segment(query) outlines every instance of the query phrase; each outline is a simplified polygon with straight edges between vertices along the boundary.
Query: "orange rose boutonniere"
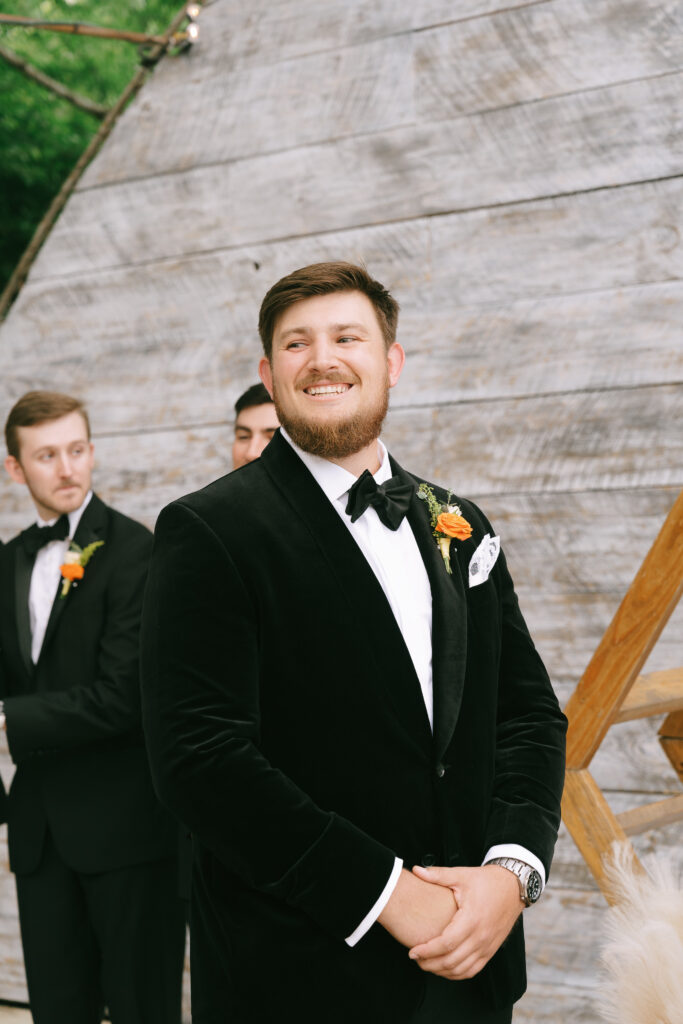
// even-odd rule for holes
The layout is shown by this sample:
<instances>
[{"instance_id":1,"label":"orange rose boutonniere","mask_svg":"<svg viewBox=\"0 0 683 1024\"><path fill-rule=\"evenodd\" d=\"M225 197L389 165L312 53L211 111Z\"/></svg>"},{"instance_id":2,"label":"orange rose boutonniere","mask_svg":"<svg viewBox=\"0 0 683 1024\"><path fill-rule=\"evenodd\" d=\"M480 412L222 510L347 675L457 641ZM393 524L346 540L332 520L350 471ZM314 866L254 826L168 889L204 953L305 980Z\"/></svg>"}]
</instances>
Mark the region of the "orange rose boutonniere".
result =
<instances>
[{"instance_id":1,"label":"orange rose boutonniere","mask_svg":"<svg viewBox=\"0 0 683 1024\"><path fill-rule=\"evenodd\" d=\"M72 584L77 585L78 581L83 579L85 572L85 567L96 550L103 545L105 541L98 541L82 548L72 541L66 554L64 563L59 567L63 582L60 596L60 600L66 597Z\"/></svg>"},{"instance_id":2,"label":"orange rose boutonniere","mask_svg":"<svg viewBox=\"0 0 683 1024\"><path fill-rule=\"evenodd\" d=\"M418 488L418 496L427 502L433 533L442 555L447 572L452 573L450 562L450 547L452 539L466 540L472 535L472 528L468 521L462 516L461 509L456 505L450 503L451 492L448 493L448 499L445 504L438 501L432 489L424 483Z\"/></svg>"}]
</instances>

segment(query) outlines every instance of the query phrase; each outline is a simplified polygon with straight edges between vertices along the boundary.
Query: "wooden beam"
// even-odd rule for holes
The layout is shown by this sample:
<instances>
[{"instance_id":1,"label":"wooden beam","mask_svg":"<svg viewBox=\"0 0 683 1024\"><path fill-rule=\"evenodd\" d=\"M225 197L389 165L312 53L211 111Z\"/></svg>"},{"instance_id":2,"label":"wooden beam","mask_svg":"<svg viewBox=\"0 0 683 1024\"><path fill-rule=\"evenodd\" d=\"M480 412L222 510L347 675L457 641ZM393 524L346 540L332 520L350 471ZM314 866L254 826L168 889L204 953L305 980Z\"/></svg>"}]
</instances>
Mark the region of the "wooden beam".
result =
<instances>
[{"instance_id":1,"label":"wooden beam","mask_svg":"<svg viewBox=\"0 0 683 1024\"><path fill-rule=\"evenodd\" d=\"M683 667L638 676L614 718L614 722L623 722L659 714L683 710Z\"/></svg>"},{"instance_id":2,"label":"wooden beam","mask_svg":"<svg viewBox=\"0 0 683 1024\"><path fill-rule=\"evenodd\" d=\"M587 767L619 710L683 591L683 491L681 491L651 548L597 649L565 710L569 720L567 743L567 765L571 770Z\"/></svg>"},{"instance_id":3,"label":"wooden beam","mask_svg":"<svg viewBox=\"0 0 683 1024\"><path fill-rule=\"evenodd\" d=\"M610 855L614 841L629 843L626 833L607 803L601 791L588 770L569 770L566 775L562 806L562 817L579 850L607 901L612 903L605 871L604 858ZM634 850L633 857L637 860Z\"/></svg>"},{"instance_id":4,"label":"wooden beam","mask_svg":"<svg viewBox=\"0 0 683 1024\"><path fill-rule=\"evenodd\" d=\"M676 711L668 715L659 730L660 740L663 749L683 784L683 711Z\"/></svg>"},{"instance_id":5,"label":"wooden beam","mask_svg":"<svg viewBox=\"0 0 683 1024\"><path fill-rule=\"evenodd\" d=\"M683 794L626 811L616 816L619 823L627 835L635 835L652 828L656 828L683 820Z\"/></svg>"}]
</instances>

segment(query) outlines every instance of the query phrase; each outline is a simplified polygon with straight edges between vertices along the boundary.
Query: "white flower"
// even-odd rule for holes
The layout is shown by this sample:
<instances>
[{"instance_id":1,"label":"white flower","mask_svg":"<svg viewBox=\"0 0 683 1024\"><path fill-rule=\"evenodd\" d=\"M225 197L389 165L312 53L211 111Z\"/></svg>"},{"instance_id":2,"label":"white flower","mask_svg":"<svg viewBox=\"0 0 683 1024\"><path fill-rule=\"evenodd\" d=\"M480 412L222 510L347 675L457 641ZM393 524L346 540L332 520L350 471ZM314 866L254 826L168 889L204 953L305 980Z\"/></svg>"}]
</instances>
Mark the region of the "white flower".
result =
<instances>
[{"instance_id":1,"label":"white flower","mask_svg":"<svg viewBox=\"0 0 683 1024\"><path fill-rule=\"evenodd\" d=\"M81 558L82 552L73 550L68 550L64 557L64 564L75 564L79 563Z\"/></svg>"}]
</instances>

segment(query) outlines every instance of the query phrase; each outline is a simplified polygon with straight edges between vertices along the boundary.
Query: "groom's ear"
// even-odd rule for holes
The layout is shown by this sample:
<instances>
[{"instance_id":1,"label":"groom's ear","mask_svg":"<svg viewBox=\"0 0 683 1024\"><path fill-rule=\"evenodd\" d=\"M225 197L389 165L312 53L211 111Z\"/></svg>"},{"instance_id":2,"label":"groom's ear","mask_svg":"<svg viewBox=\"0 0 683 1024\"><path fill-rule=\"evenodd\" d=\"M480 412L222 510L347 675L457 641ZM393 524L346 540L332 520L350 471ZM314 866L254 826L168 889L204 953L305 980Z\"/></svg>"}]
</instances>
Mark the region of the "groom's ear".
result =
<instances>
[{"instance_id":1,"label":"groom's ear","mask_svg":"<svg viewBox=\"0 0 683 1024\"><path fill-rule=\"evenodd\" d=\"M271 398L273 398L273 389L272 368L269 360L264 355L259 363L259 375Z\"/></svg>"},{"instance_id":2,"label":"groom's ear","mask_svg":"<svg viewBox=\"0 0 683 1024\"><path fill-rule=\"evenodd\" d=\"M398 342L394 342L389 348L387 352L387 363L389 386L393 387L398 381L405 363L406 356L403 348Z\"/></svg>"}]
</instances>

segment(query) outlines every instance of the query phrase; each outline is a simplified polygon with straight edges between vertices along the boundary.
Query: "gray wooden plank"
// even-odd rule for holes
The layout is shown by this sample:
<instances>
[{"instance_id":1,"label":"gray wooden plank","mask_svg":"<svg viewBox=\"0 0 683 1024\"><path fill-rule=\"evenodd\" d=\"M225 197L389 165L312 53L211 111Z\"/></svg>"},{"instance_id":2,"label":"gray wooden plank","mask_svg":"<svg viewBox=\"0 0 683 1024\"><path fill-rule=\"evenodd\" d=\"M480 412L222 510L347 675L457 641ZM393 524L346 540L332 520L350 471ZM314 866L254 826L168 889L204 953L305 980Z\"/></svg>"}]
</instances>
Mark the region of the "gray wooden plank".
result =
<instances>
[{"instance_id":1,"label":"gray wooden plank","mask_svg":"<svg viewBox=\"0 0 683 1024\"><path fill-rule=\"evenodd\" d=\"M570 696L657 535L677 495L678 487L670 488L557 494L527 495L502 494L482 497L481 504L503 543L525 618L563 702ZM646 664L647 672L683 665L683 604L678 605Z\"/></svg>"},{"instance_id":2,"label":"gray wooden plank","mask_svg":"<svg viewBox=\"0 0 683 1024\"><path fill-rule=\"evenodd\" d=\"M414 38L408 34L293 58L244 67L231 64L214 44L206 60L199 46L182 64L166 61L120 121L98 158L85 173L80 188L233 160L348 136L368 134L415 122L415 93L412 69Z\"/></svg>"},{"instance_id":3,"label":"gray wooden plank","mask_svg":"<svg viewBox=\"0 0 683 1024\"><path fill-rule=\"evenodd\" d=\"M416 254L416 263L422 259L429 272L426 282L417 276L410 311L419 295L424 306L441 313L479 304L499 305L531 299L670 281L683 277L683 177L622 187L429 218L429 251Z\"/></svg>"},{"instance_id":4,"label":"gray wooden plank","mask_svg":"<svg viewBox=\"0 0 683 1024\"><path fill-rule=\"evenodd\" d=\"M673 502L677 488L650 488L522 495L516 494L478 495L451 478L427 472L424 456L403 462L405 466L478 499L503 541L524 613L537 646L562 697L566 700L581 676ZM121 510L153 527L159 508L182 494L200 487L229 469L231 430L228 423L212 427L95 438L98 467L95 476L96 490ZM32 511L26 491L3 478L0 484L0 535L6 540L31 521ZM679 605L648 661L647 671L682 665L683 605ZM471 457L476 458L476 443Z\"/></svg>"},{"instance_id":5,"label":"gray wooden plank","mask_svg":"<svg viewBox=\"0 0 683 1024\"><path fill-rule=\"evenodd\" d=\"M551 884L537 905L525 913L524 923L527 940L529 965L534 965L533 980L539 984L566 986L570 980L576 984L594 988L593 974L599 953L600 933L607 903L599 892L564 889L553 884L551 875ZM576 942L576 928L580 931L583 941Z\"/></svg>"},{"instance_id":6,"label":"gray wooden plank","mask_svg":"<svg viewBox=\"0 0 683 1024\"><path fill-rule=\"evenodd\" d=\"M398 289L404 315L454 310L472 305L491 304L673 280L683 278L683 177L667 180L410 221L404 224L375 226L221 253L221 293L233 309L236 303L257 307L264 289L281 274L313 260L335 258L364 259L376 275ZM160 270L156 285L164 302L163 283L168 279L177 293L179 287L171 275L209 276L216 257L187 257L181 267L174 263L166 274ZM30 296L32 287L46 275L64 283L60 267L39 259L17 307ZM77 304L77 292L65 290L71 304ZM126 286L132 292L138 277L131 277ZM32 301L33 316L40 315L40 305ZM209 278L212 289L218 284ZM261 273L253 271L257 262Z\"/></svg>"},{"instance_id":7,"label":"gray wooden plank","mask_svg":"<svg viewBox=\"0 0 683 1024\"><path fill-rule=\"evenodd\" d=\"M663 386L628 390L566 394L545 397L456 404L434 408L399 409L390 413L384 438L400 462L464 494L489 500L492 495L561 493L571 505L575 493L590 490L680 487L680 468L683 464L680 426L683 386ZM176 430L156 431L132 430L121 435L100 436L95 422L98 450L110 480L117 481L116 491L123 496L141 494L147 508L154 508L220 474L222 467L228 465L231 439L230 420L211 426L184 426ZM23 491L2 481L3 530L11 531L18 518L18 510L27 507Z\"/></svg>"},{"instance_id":8,"label":"gray wooden plank","mask_svg":"<svg viewBox=\"0 0 683 1024\"><path fill-rule=\"evenodd\" d=\"M683 460L683 386L659 386L610 391L560 394L545 397L468 403L390 411L385 435L397 458L407 465L420 463L428 476L441 481L452 481L454 488L470 494L490 495L512 490L525 493L559 492L630 487L680 485Z\"/></svg>"},{"instance_id":9,"label":"gray wooden plank","mask_svg":"<svg viewBox=\"0 0 683 1024\"><path fill-rule=\"evenodd\" d=\"M1 355L0 413L5 413L17 396L32 385L79 391L98 407L105 429L135 429L229 419L234 398L256 377L261 350L255 326L263 280L249 261L217 258L198 266L158 265L141 275L132 270L97 275L73 288L50 282L27 289L4 331ZM683 283L676 283L507 303L499 306L430 309L428 292L425 307L415 308L424 296L409 293L398 331L408 356L402 379L392 394L393 408L612 388L627 388L683 380L683 347L680 343L680 324L683 319ZM40 336L41 362L36 365L33 345ZM92 353L89 358L78 358L84 348Z\"/></svg>"},{"instance_id":10,"label":"gray wooden plank","mask_svg":"<svg viewBox=\"0 0 683 1024\"><path fill-rule=\"evenodd\" d=\"M683 74L672 75L462 118L310 146L149 179L74 193L41 256L62 274L348 228L636 182L680 174L683 152L682 111ZM353 170L340 176L339 167Z\"/></svg>"},{"instance_id":11,"label":"gray wooden plank","mask_svg":"<svg viewBox=\"0 0 683 1024\"><path fill-rule=\"evenodd\" d=\"M504 544L507 559L515 578L523 576L526 589L543 592L546 596L579 593L601 595L612 601L626 592L656 537L678 494L678 486L656 490L647 488L593 492L526 495L504 493L482 497L482 506ZM605 630L609 619L602 624Z\"/></svg>"},{"instance_id":12,"label":"gray wooden plank","mask_svg":"<svg viewBox=\"0 0 683 1024\"><path fill-rule=\"evenodd\" d=\"M374 31L348 42L349 14L335 20L337 34L320 53L320 41L313 33L328 5L315 5L318 12L301 35L316 52L283 59L276 57L265 39L256 65L227 60L220 46L197 47L184 62L166 61L125 115L83 180L84 187L227 161L351 135L365 134L422 121L440 120L677 70L683 65L683 12L677 7L663 20L660 0L643 0L625 15L622 0L555 0L549 3L514 8L463 20L416 32L405 32L410 12L401 5L393 5L393 24L384 23L385 11ZM240 31L224 11L208 11L205 29L211 33L222 17L230 26L230 48L240 53ZM379 24L391 34L375 39ZM249 40L253 18L242 29Z\"/></svg>"},{"instance_id":13,"label":"gray wooden plank","mask_svg":"<svg viewBox=\"0 0 683 1024\"><path fill-rule=\"evenodd\" d=\"M619 605L625 590L610 596L577 590L572 593L562 594L546 593L545 588L538 590L526 585L524 578L516 570L513 577L518 581L523 612L529 624L537 647L555 683L573 689L582 675L606 628ZM648 662L648 671L678 667L683 663L680 638L683 633L683 606L679 605L653 651Z\"/></svg>"},{"instance_id":14,"label":"gray wooden plank","mask_svg":"<svg viewBox=\"0 0 683 1024\"><path fill-rule=\"evenodd\" d=\"M224 65L240 66L266 62L270 64L344 46L353 46L364 42L444 23L489 15L502 8L522 7L547 0L459 0L418 0L408 5L389 0L375 0L371 5L363 0L280 0L252 0L248 5L239 0L222 0L207 5L200 16L200 40L194 51L203 61L223 59Z\"/></svg>"},{"instance_id":15,"label":"gray wooden plank","mask_svg":"<svg viewBox=\"0 0 683 1024\"><path fill-rule=\"evenodd\" d=\"M502 10L486 18L473 19L419 33L415 52L417 112L421 120L430 121L590 89L678 70L683 66L683 10L680 5L662 5L661 0L644 0L627 6L620 0L554 0L554 2Z\"/></svg>"},{"instance_id":16,"label":"gray wooden plank","mask_svg":"<svg viewBox=\"0 0 683 1024\"><path fill-rule=\"evenodd\" d=\"M677 284L613 291L513 302L501 306L437 309L428 316L407 314L400 329L408 355L404 375L394 395L394 407L479 399L505 395L530 395L598 388L627 387L683 380L683 347L680 340L680 318L683 311L683 288Z\"/></svg>"},{"instance_id":17,"label":"gray wooden plank","mask_svg":"<svg viewBox=\"0 0 683 1024\"><path fill-rule=\"evenodd\" d=\"M483 275L461 273L460 261L446 262L448 227L438 228L433 260L419 261L433 243L425 221L399 229L383 228L310 243L274 246L152 266L142 274L132 268L92 275L77 281L34 282L26 287L2 330L0 404L6 411L15 397L30 386L56 386L88 393L106 413L109 426L139 427L142 407L146 426L195 419L200 374L202 415L207 421L223 418L237 394L253 378L260 351L255 329L258 304L267 284L306 258L370 257L372 270L394 287L403 307L399 335L410 355L402 381L393 394L395 406L587 388L622 387L681 379L683 356L679 333L683 288L678 282L645 287L486 304L486 309L461 304L468 297L484 299ZM512 270L514 235L499 262L502 295L513 290ZM649 274L676 274L679 251L669 260L654 252ZM594 270L578 252L567 276L578 286L581 261L586 288ZM627 272L636 277L641 265L634 240ZM651 219L639 238L642 243L656 230ZM458 217L452 217L453 244L458 249ZM159 358L165 363L165 380L156 382ZM668 188L664 203L675 200L677 189ZM559 261L547 287L554 287L559 275ZM39 368L33 355L36 343L42 347ZM497 225L493 232L492 253L498 251ZM94 358L80 359L84 346L92 351ZM541 283L529 273L532 294ZM606 261L609 235L600 241ZM540 274L542 250L534 258ZM616 270L615 278L625 278L626 270ZM655 202L651 218L662 208Z\"/></svg>"}]
</instances>

